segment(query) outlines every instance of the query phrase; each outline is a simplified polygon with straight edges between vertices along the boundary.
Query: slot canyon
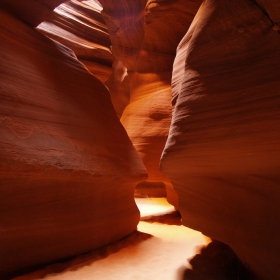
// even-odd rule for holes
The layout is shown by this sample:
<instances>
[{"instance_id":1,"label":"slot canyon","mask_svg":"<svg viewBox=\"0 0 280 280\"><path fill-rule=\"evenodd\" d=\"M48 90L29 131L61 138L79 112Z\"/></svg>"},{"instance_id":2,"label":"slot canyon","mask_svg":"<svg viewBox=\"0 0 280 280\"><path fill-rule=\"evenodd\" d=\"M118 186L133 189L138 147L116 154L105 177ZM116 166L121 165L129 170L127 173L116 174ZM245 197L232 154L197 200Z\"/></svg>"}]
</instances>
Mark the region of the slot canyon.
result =
<instances>
[{"instance_id":1,"label":"slot canyon","mask_svg":"<svg viewBox=\"0 0 280 280\"><path fill-rule=\"evenodd\" d=\"M280 0L7 0L0 0L0 255L0 279L92 279L235 280L280 280ZM163 274L122 276L124 258L115 256L120 271L110 277L78 274L67 278L55 264L76 263L81 256L96 251L104 260L115 255L103 251L122 251L123 244L131 243L129 258L165 238L169 240L161 249L155 249L142 259L134 257L135 271L144 269L140 261L159 267ZM215 262L232 261L234 275L203 275L203 265L199 276L183 272L173 277L157 258L149 254L162 254L167 264L176 262L170 252L180 252L181 243L176 245L176 237L189 247L193 238L203 248L190 263L193 270L203 256L208 254L208 261L215 259L215 250L220 252ZM141 209L143 201L164 204L168 212L144 218ZM86 260L84 267L91 267Z\"/></svg>"}]
</instances>

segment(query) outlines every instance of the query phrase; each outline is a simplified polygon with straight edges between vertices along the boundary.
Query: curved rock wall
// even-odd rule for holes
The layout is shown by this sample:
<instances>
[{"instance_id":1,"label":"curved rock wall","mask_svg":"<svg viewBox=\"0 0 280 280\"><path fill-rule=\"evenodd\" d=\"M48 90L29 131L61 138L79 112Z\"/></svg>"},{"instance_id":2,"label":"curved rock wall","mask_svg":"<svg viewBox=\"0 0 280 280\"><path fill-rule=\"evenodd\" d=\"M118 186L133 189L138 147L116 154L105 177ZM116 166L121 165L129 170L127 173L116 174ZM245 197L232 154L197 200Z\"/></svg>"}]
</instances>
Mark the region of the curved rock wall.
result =
<instances>
[{"instance_id":1,"label":"curved rock wall","mask_svg":"<svg viewBox=\"0 0 280 280\"><path fill-rule=\"evenodd\" d=\"M73 52L62 45L47 38L26 24L1 10L0 35L0 100L0 152L0 198L0 275L5 279L41 264L55 261L90 251L121 238L135 230L139 220L139 212L134 201L134 188L136 183L146 179L146 172L142 162L117 117L112 106L109 93L105 86L86 69L76 58Z\"/></svg>"},{"instance_id":2,"label":"curved rock wall","mask_svg":"<svg viewBox=\"0 0 280 280\"><path fill-rule=\"evenodd\" d=\"M142 187L141 195L156 196L166 196L166 186L167 188L168 198L171 203L177 207L177 197L173 190L170 182L159 170L159 160L165 144L170 126L171 114L171 103L170 72L163 72L159 73L145 73L147 74L134 73L132 77L130 96L130 103L125 109L121 118L121 121L125 128L129 136L145 165L148 171L149 176L146 184L146 188ZM162 182L166 185L159 192L156 182ZM139 190L137 186L136 191Z\"/></svg>"},{"instance_id":3,"label":"curved rock wall","mask_svg":"<svg viewBox=\"0 0 280 280\"><path fill-rule=\"evenodd\" d=\"M54 9L66 0L2 0L0 4L0 8L8 11L29 25L35 27L42 22L48 18L52 16Z\"/></svg>"},{"instance_id":4,"label":"curved rock wall","mask_svg":"<svg viewBox=\"0 0 280 280\"><path fill-rule=\"evenodd\" d=\"M116 112L124 125L137 150L141 155L149 174L148 182L163 182L167 185L169 201L177 207L177 197L170 182L159 170L159 161L168 133L171 117L171 71L177 45L189 26L201 1L140 1L136 2L122 1L115 3L107 1L100 1L102 8L98 1L82 1L72 0L62 4L51 13L44 17L44 21L36 28L43 34L58 41L72 49L80 61L109 88L112 102ZM154 118L149 116L164 114L163 118ZM144 107L151 101L153 99L153 106ZM148 123L151 128L149 132L144 125ZM104 18L108 28L104 24L101 14ZM165 189L159 194L165 196ZM111 63L113 69L108 67ZM141 133L145 130L146 134Z\"/></svg>"},{"instance_id":5,"label":"curved rock wall","mask_svg":"<svg viewBox=\"0 0 280 280\"><path fill-rule=\"evenodd\" d=\"M82 1L72 0L58 6L45 20L36 27L36 29L45 35L59 42L73 50L78 59L98 78L104 83L109 78L112 73L112 69L111 67L114 59L110 49L110 40L107 28L101 14L102 7L94 1Z\"/></svg>"},{"instance_id":6,"label":"curved rock wall","mask_svg":"<svg viewBox=\"0 0 280 280\"><path fill-rule=\"evenodd\" d=\"M263 279L280 279L280 270L278 269L280 245L279 241L280 219L279 203L280 195L280 111L280 35L271 17L254 1L206 0L198 12L189 30L178 46L172 77L172 91L174 108L169 137L161 161L161 170L170 179L179 195L179 206L185 225L200 231L209 236L230 245L241 259Z\"/></svg>"},{"instance_id":7,"label":"curved rock wall","mask_svg":"<svg viewBox=\"0 0 280 280\"><path fill-rule=\"evenodd\" d=\"M124 81L129 93L129 102L122 114L121 121L133 143L140 155L147 169L149 175L148 182L163 182L167 185L169 201L177 207L177 198L169 180L159 171L159 160L167 138L171 117L171 73L177 45L187 30L201 1L133 1L120 1L116 4L108 1L102 0L103 9L102 13L107 24L112 44L113 55L126 66L127 76L130 82ZM153 193L148 191L147 196Z\"/></svg>"},{"instance_id":8,"label":"curved rock wall","mask_svg":"<svg viewBox=\"0 0 280 280\"><path fill-rule=\"evenodd\" d=\"M231 246L241 259L263 279L278 279L279 225L280 140L279 125L280 5L278 0L206 0L194 18L201 1L166 0L148 1L71 0L61 5L62 0L2 0L0 4L1 13L0 34L0 116L1 120L0 219L0 274L7 276L22 272L39 264L65 258L91 250L118 239L134 230L140 217L133 200L133 188L139 182L167 184L169 201L177 207L177 197L172 188L171 181L180 197L180 210L185 224ZM88 70L109 88L115 111L126 129L126 133L115 115L106 87L91 75ZM37 27L40 32L74 50L75 54L65 47L43 36L30 27ZM128 138L128 134L150 174L147 180L144 166ZM172 77L172 97L171 92L171 71L178 43L186 32L177 50ZM162 172L157 168L163 148L161 167ZM171 123L171 99L174 106Z\"/></svg>"}]
</instances>

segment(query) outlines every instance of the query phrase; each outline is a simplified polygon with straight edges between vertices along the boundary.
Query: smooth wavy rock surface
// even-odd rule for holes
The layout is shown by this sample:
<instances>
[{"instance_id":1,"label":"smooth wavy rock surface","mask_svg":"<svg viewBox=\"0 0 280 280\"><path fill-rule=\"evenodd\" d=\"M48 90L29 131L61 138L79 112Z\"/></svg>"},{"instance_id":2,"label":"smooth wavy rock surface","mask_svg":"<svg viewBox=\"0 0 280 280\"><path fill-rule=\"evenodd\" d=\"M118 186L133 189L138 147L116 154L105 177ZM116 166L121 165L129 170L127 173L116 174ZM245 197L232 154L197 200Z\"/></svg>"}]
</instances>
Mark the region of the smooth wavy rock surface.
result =
<instances>
[{"instance_id":1,"label":"smooth wavy rock surface","mask_svg":"<svg viewBox=\"0 0 280 280\"><path fill-rule=\"evenodd\" d=\"M48 18L38 25L36 29L45 35L59 42L73 50L78 59L98 78L104 83L109 78L112 73L112 64L114 60L110 48L111 44L107 28L101 14L102 7L96 1L83 1L71 0L58 6Z\"/></svg>"},{"instance_id":2,"label":"smooth wavy rock surface","mask_svg":"<svg viewBox=\"0 0 280 280\"><path fill-rule=\"evenodd\" d=\"M176 47L188 28L199 6L201 1L132 1L125 0L117 2L100 0L103 7L102 14L107 24L112 44L112 53L123 66L123 73L127 72L124 80L119 79L124 93L126 87L129 98L121 116L121 120L129 136L140 155L147 169L149 175L148 182L164 182L167 186L169 202L177 207L177 197L170 182L159 170L159 162L168 134L171 118L171 76L172 66L176 53ZM147 196L153 193L148 191Z\"/></svg>"},{"instance_id":3,"label":"smooth wavy rock surface","mask_svg":"<svg viewBox=\"0 0 280 280\"><path fill-rule=\"evenodd\" d=\"M179 42L186 32L202 1L200 0L190 1L176 0L178 1L170 0L161 1L153 0L139 0L133 1L125 0L121 0L117 2L104 0L99 0L103 8L102 14L108 27L109 34L112 44L112 49L114 57L123 62L128 71L144 73L171 71L176 52L176 48Z\"/></svg>"},{"instance_id":4,"label":"smooth wavy rock surface","mask_svg":"<svg viewBox=\"0 0 280 280\"><path fill-rule=\"evenodd\" d=\"M238 1L220 0L206 0L198 12L189 30L178 46L172 77L172 89L174 109L169 136L161 161L161 170L172 182L179 196L179 205L184 225L197 230L214 239L219 240L231 246L240 258L263 279L280 279L279 260L280 244L279 240L280 222L280 210L279 206L280 192L280 94L280 35L269 15L269 11L265 12L256 2L247 0ZM268 3L277 1L262 1Z\"/></svg>"},{"instance_id":5,"label":"smooth wavy rock surface","mask_svg":"<svg viewBox=\"0 0 280 280\"><path fill-rule=\"evenodd\" d=\"M163 151L169 130L171 118L171 103L170 72L163 72L161 73L150 73L146 74L134 73L132 77L130 97L130 102L122 114L121 121L147 169L149 176L147 180L149 182L163 182L166 186L169 200L177 207L177 197L173 190L170 181L159 170L159 160ZM151 190L147 189L145 193L149 196L153 196L155 186L151 185ZM162 197L167 194L162 193Z\"/></svg>"},{"instance_id":6,"label":"smooth wavy rock surface","mask_svg":"<svg viewBox=\"0 0 280 280\"><path fill-rule=\"evenodd\" d=\"M1 164L0 175L0 274L5 279L41 264L63 259L92 250L119 239L135 230L139 220L139 212L135 204L133 194L136 183L146 179L146 172L141 160L114 112L109 93L105 86L86 69L76 58L73 52L64 46L49 39L21 21L1 10L0 35L0 99L0 136Z\"/></svg>"},{"instance_id":7,"label":"smooth wavy rock surface","mask_svg":"<svg viewBox=\"0 0 280 280\"><path fill-rule=\"evenodd\" d=\"M20 19L31 26L35 27L42 22L53 15L53 10L62 3L67 1L63 0L1 0L0 4L0 8L7 10Z\"/></svg>"}]
</instances>

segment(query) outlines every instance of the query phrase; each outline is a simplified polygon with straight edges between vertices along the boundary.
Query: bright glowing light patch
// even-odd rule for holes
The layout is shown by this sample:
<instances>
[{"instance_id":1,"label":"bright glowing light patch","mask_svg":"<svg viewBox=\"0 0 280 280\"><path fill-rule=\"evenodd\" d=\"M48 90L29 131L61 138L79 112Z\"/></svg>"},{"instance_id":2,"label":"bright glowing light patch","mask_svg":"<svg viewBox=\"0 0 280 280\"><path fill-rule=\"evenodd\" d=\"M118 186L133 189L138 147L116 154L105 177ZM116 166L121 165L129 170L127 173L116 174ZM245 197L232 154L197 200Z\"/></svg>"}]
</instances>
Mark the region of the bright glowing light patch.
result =
<instances>
[{"instance_id":1,"label":"bright glowing light patch","mask_svg":"<svg viewBox=\"0 0 280 280\"><path fill-rule=\"evenodd\" d=\"M174 211L176 211L175 210L174 206L173 206L167 202L166 198L135 198L135 201L140 211L141 217L142 220L147 219L152 216L158 216L170 213Z\"/></svg>"}]
</instances>

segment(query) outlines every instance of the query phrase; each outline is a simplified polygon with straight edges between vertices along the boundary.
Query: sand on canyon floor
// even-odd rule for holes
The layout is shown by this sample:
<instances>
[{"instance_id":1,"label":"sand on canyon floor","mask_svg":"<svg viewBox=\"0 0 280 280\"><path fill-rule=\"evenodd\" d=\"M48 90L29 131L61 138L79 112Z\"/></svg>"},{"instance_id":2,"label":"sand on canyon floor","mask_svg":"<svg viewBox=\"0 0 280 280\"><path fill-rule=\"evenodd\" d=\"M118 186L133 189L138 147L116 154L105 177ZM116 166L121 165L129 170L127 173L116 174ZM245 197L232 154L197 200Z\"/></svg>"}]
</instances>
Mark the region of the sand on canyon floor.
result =
<instances>
[{"instance_id":1,"label":"sand on canyon floor","mask_svg":"<svg viewBox=\"0 0 280 280\"><path fill-rule=\"evenodd\" d=\"M88 279L107 280L151 280L173 280L186 279L185 272L192 267L188 260L192 259L202 248L212 241L201 233L181 225L181 219L179 214L174 210L173 206L168 203L165 198L137 198L136 201L141 213L141 220L138 226L138 230L131 234L127 237L119 241L87 254L79 256L65 263L58 263L50 265L40 270L13 279L15 280L32 280L36 279L53 280L84 280Z\"/></svg>"}]
</instances>

